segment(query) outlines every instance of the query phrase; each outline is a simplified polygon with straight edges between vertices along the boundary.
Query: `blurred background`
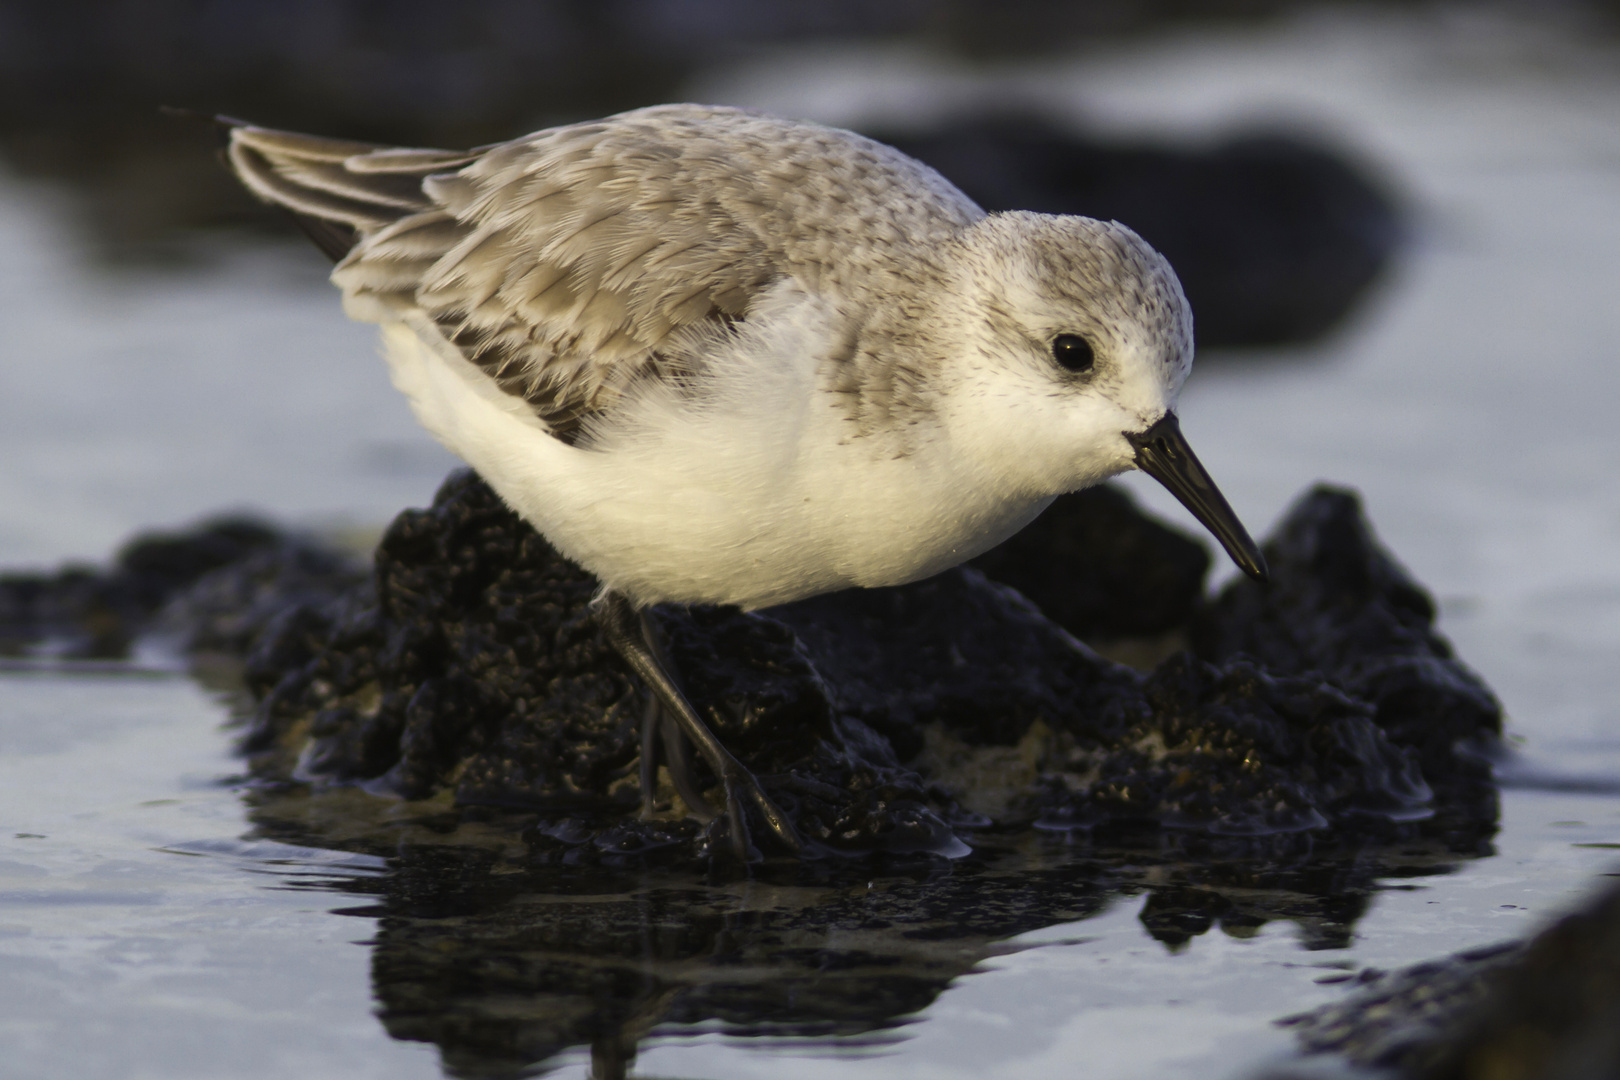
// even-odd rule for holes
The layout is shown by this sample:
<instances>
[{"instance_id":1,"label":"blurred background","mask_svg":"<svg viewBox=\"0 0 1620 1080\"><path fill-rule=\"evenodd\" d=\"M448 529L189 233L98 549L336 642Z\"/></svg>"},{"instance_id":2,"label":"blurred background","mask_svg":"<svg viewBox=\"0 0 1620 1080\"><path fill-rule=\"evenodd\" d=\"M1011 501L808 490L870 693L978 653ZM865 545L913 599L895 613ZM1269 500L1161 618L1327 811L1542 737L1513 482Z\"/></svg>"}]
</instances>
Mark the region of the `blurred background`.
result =
<instances>
[{"instance_id":1,"label":"blurred background","mask_svg":"<svg viewBox=\"0 0 1620 1080\"><path fill-rule=\"evenodd\" d=\"M236 509L363 539L407 505L423 505L455 461L417 427L375 355L374 329L345 321L323 257L222 171L210 128L159 114L160 105L231 114L266 125L400 144L465 147L650 103L685 100L738 105L850 127L895 143L932 164L987 207L1087 213L1129 223L1171 258L1194 304L1200 356L1180 407L1188 436L1252 531L1261 536L1298 493L1320 478L1360 489L1381 538L1440 599L1441 628L1504 699L1522 756L1508 765L1500 854L1450 879L1383 893L1343 962L1389 966L1521 932L1608 865L1620 828L1614 777L1620 774L1620 469L1620 5L1613 1L1302 3L1285 0L822 0L0 0L0 572L108 559L131 534ZM437 1066L379 1039L361 954L326 947L349 932L305 901L247 937L221 913L292 899L268 891L244 898L235 862L184 898L166 844L242 833L218 705L192 689L17 678L0 717L0 763L14 792L12 866L70 892L116 862L123 896L91 911L40 899L9 941L8 1009L38 1020L17 1060L57 1076L87 1013L115 1044L154 1031L141 1053L165 1075L220 1075L189 1063L228 1060L235 1075L437 1075ZM1276 936L1246 952L1259 975L1240 992L1208 992L1249 945L1202 942L1182 967L1141 945L1134 914L1122 912L1110 948L1157 974L1121 980L1115 967L1043 980L1059 949L1008 958L996 979L967 980L909 1036L922 1075L1064 1075L1085 1052L1101 1076L1211 1076L1283 1043L1270 1019L1327 995ZM670 1074L777 1075L777 1059L731 1057L710 1043L666 1050L647 1067ZM132 941L192 982L132 1003L104 988L148 974L119 951ZM280 994L216 1026L217 1002L245 1000L247 983ZM1126 479L1154 510L1201 533L1163 491ZM826 1069L892 1076L892 1062L832 1062ZM1017 1001L1041 1003L1039 1031L1008 1012ZM118 774L126 786L86 792L83 777ZM54 864L32 853L47 832L61 845ZM111 1057L74 1075L128 1075ZM72 815L93 796L111 808L100 818ZM170 695L132 719L142 694Z\"/></svg>"},{"instance_id":2,"label":"blurred background","mask_svg":"<svg viewBox=\"0 0 1620 1080\"><path fill-rule=\"evenodd\" d=\"M250 118L256 123L408 145L459 147L506 139L538 128L691 96L715 71L851 46L902 51L913 60L987 73L1046 63L1086 46L1125 44L1171 28L1207 28L1271 20L1301 5L1290 0L1075 0L891 0L887 2L756 0L279 0L11 0L0 8L0 128L7 160L19 174L73 184L94 240L110 258L140 258L175 246L177 228L255 221L241 190L197 151L198 133L159 115L159 106L175 104ZM1018 95L981 93L968 100L913 102L919 114L884 118L893 124L935 123L965 111L1048 111ZM1070 130L1082 126L1083 116L1061 109L1048 119Z\"/></svg>"},{"instance_id":3,"label":"blurred background","mask_svg":"<svg viewBox=\"0 0 1620 1080\"><path fill-rule=\"evenodd\" d=\"M324 267L278 214L254 203L218 164L209 126L164 115L163 105L240 116L264 125L408 145L463 147L651 103L682 99L741 104L861 129L932 163L987 208L1081 213L1126 221L1171 258L1193 302L1202 352L1313 347L1364 313L1402 258L1445 214L1384 128L1462 91L1457 79L1503 84L1537 71L1567 79L1572 55L1599 52L1618 24L1613 3L1317 5L1278 0L1006 0L793 3L786 0L142 0L8 0L0 5L0 230L4 230L1 305L13 334L0 363L0 566L103 555L132 529L241 503L329 527L375 527L403 503L422 500L449 463L385 390L366 329L344 325L333 296L316 296ZM1474 117L1444 120L1453 141ZM1399 98L1404 117L1369 113Z\"/></svg>"}]
</instances>

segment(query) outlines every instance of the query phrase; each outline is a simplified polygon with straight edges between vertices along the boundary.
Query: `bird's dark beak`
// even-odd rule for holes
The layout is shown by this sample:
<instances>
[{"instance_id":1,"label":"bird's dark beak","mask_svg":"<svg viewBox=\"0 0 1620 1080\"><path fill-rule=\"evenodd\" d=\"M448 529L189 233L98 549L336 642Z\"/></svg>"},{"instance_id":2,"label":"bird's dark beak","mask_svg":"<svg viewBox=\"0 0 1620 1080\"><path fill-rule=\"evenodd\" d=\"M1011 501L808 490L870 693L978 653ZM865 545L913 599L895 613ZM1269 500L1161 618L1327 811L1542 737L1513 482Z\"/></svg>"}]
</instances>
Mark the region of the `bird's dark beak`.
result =
<instances>
[{"instance_id":1,"label":"bird's dark beak","mask_svg":"<svg viewBox=\"0 0 1620 1080\"><path fill-rule=\"evenodd\" d=\"M1168 411L1161 419L1141 433L1126 432L1125 437L1136 450L1135 463L1138 468L1164 485L1218 540L1239 568L1256 581L1268 581L1268 569L1263 555L1195 455L1182 434L1177 416Z\"/></svg>"}]
</instances>

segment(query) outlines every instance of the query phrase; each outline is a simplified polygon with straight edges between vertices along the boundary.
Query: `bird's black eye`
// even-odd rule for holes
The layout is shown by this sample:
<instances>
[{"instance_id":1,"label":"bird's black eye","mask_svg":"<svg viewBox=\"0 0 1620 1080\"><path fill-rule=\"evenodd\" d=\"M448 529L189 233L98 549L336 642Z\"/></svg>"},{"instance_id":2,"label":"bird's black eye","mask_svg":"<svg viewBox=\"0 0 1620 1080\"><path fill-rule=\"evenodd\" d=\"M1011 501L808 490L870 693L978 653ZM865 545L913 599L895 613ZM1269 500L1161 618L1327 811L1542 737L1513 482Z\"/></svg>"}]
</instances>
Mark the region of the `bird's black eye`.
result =
<instances>
[{"instance_id":1,"label":"bird's black eye","mask_svg":"<svg viewBox=\"0 0 1620 1080\"><path fill-rule=\"evenodd\" d=\"M1085 337L1075 334L1061 334L1054 338L1051 347L1053 357L1057 364L1073 373L1083 373L1089 371L1094 363L1094 351L1089 341Z\"/></svg>"}]
</instances>

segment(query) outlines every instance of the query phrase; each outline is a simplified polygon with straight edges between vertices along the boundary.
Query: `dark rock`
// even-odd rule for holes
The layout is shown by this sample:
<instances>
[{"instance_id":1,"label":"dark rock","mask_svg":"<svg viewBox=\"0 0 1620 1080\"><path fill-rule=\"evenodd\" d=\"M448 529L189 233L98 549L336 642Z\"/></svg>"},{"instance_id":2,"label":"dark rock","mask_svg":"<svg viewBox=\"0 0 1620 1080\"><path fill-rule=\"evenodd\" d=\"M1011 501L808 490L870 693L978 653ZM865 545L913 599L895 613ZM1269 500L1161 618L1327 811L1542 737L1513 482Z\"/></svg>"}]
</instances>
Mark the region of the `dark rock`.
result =
<instances>
[{"instance_id":1,"label":"dark rock","mask_svg":"<svg viewBox=\"0 0 1620 1080\"><path fill-rule=\"evenodd\" d=\"M1161 826L1232 838L1337 829L1397 832L1438 812L1461 837L1496 816L1488 769L1459 746L1495 736L1500 716L1493 697L1432 630L1433 604L1372 538L1352 494L1322 488L1301 500L1267 546L1277 583L1266 589L1239 581L1201 612L1194 593L1208 563L1200 547L1142 516L1114 492L1073 497L979 565L1020 581L1079 630L1188 634L1199 654L1176 653L1145 676L1093 653L1014 590L967 566L900 588L847 591L759 612L703 607L653 609L693 705L820 852L961 852L953 829L1033 825L1052 832ZM664 817L640 820L639 759L644 692L602 637L589 607L597 583L557 553L470 472L448 479L431 509L404 512L381 540L369 578L344 557L260 526L209 525L192 537L141 540L105 576L78 570L1 589L24 639L114 609L121 643L142 629L164 632L192 654L236 654L253 710L241 746L263 780L347 784L412 800L449 793L462 814L485 808L538 813L536 857L578 862L649 856L672 862L704 854L710 841L670 789L656 792Z\"/></svg>"},{"instance_id":2,"label":"dark rock","mask_svg":"<svg viewBox=\"0 0 1620 1080\"><path fill-rule=\"evenodd\" d=\"M1263 548L1272 572L1269 586L1236 579L1193 622L1190 638L1198 655L1219 664L1248 656L1270 672L1289 675L1316 675L1373 707L1372 720L1397 744L1412 749L1423 772L1433 783L1459 785L1448 797L1494 800L1487 764L1477 756L1458 752L1459 746L1493 743L1500 733L1501 707L1481 679L1456 658L1449 643L1434 630L1435 607L1430 597L1376 541L1353 492L1321 485L1299 500Z\"/></svg>"},{"instance_id":3,"label":"dark rock","mask_svg":"<svg viewBox=\"0 0 1620 1080\"><path fill-rule=\"evenodd\" d=\"M1478 949L1369 980L1372 986L1346 1001L1281 1021L1295 1028L1306 1053L1336 1053L1359 1066L1385 1069L1404 1080L1606 1080L1620 1074L1620 889L1610 887L1527 943Z\"/></svg>"},{"instance_id":4,"label":"dark rock","mask_svg":"<svg viewBox=\"0 0 1620 1080\"><path fill-rule=\"evenodd\" d=\"M259 619L273 614L289 601L286 586L294 579L322 594L354 584L354 563L301 538L287 536L263 522L242 518L222 518L181 533L151 533L138 536L117 553L112 569L106 572L74 566L52 575L0 575L0 654L20 655L41 649L69 659L117 659L126 656L135 635L153 629L153 621L165 604L201 583L214 571L230 567L229 577L198 587L187 601L193 608L174 620L187 648L219 647L239 652L245 648ZM221 589L230 595L211 595Z\"/></svg>"},{"instance_id":5,"label":"dark rock","mask_svg":"<svg viewBox=\"0 0 1620 1080\"><path fill-rule=\"evenodd\" d=\"M1408 1071L1417 1060L1433 1057L1439 1049L1457 1037L1461 1017L1477 1010L1490 994L1490 986L1522 952L1522 945L1505 943L1420 963L1390 974L1371 970L1346 979L1365 986L1349 998L1307 1013L1282 1018L1276 1023L1293 1029L1305 1054L1333 1053L1362 1066L1403 1068L1399 1076L1426 1075ZM1292 1065L1282 1065L1266 1080L1279 1080L1288 1075Z\"/></svg>"},{"instance_id":6,"label":"dark rock","mask_svg":"<svg viewBox=\"0 0 1620 1080\"><path fill-rule=\"evenodd\" d=\"M1069 633L1088 642L1161 636L1185 628L1201 604L1211 557L1203 543L1141 512L1122 487L1102 485L1058 497L1036 522L969 564L990 578L1013 587Z\"/></svg>"},{"instance_id":7,"label":"dark rock","mask_svg":"<svg viewBox=\"0 0 1620 1080\"><path fill-rule=\"evenodd\" d=\"M589 616L595 581L560 557L469 472L449 481L432 510L406 512L388 532L378 550L374 609L360 602L332 630L327 648L309 651L310 619L291 620L263 640L247 663L261 687L268 683L272 656L306 657L293 676L283 676L261 704L244 745L273 773L297 755L301 776L372 782L374 788L417 799L451 784L458 802L594 815L593 825L575 839L607 853L667 848L669 823L624 819L640 797L635 785L643 697ZM913 773L899 766L888 744L853 716L835 714L823 684L788 627L764 615L698 608L660 610L658 617L690 697L720 737L756 771L810 840L835 850L938 848L956 843L933 810L941 805Z\"/></svg>"},{"instance_id":8,"label":"dark rock","mask_svg":"<svg viewBox=\"0 0 1620 1080\"><path fill-rule=\"evenodd\" d=\"M364 589L370 577L358 559L314 541L275 533L273 541L212 569L176 590L156 614L150 629L173 637L183 652L193 655L209 653L244 657L275 623L330 604L331 598Z\"/></svg>"},{"instance_id":9,"label":"dark rock","mask_svg":"<svg viewBox=\"0 0 1620 1080\"><path fill-rule=\"evenodd\" d=\"M946 820L1036 824L1059 831L1143 822L1243 836L1422 818L1432 813L1432 793L1410 749L1378 724L1378 706L1303 664L1269 670L1242 655L1206 662L1181 654L1146 678L1087 650L1013 591L965 567L910 586L833 594L759 613L699 607L657 609L657 617L694 706L817 845L840 852L946 850L955 844ZM374 599L357 592L342 618L288 617L262 638L246 668L263 697L245 743L260 772L339 782L356 781L414 799L452 788L459 804L533 809L577 824L545 834L582 852L702 851L707 838L669 834L668 824L633 821L642 694L600 637L588 613L595 582L558 556L474 477L463 473L448 482L431 510L402 514L377 551ZM1141 550L1040 535L1028 547L1066 550L1089 573L1124 575L1140 562ZM1437 659L1417 622L1375 653L1384 660ZM1352 643L1335 654L1336 674L1367 666L1366 650ZM1312 501L1285 526L1285 538L1313 531ZM1283 622L1304 637L1338 626L1288 622L1300 613L1290 608ZM1409 663L1417 689L1443 699L1451 683L1432 685ZM1388 619L1415 619L1410 585ZM1110 495L1096 500L1119 519L1129 508ZM1187 567L1206 565L1161 536ZM1097 625L1123 624L1095 602ZM273 657L300 664L275 678ZM1058 514L1043 529L1061 532L1072 519ZM1436 754L1430 766L1442 775L1456 766ZM1377 568L1382 554L1366 546L1357 551ZM1362 604L1373 613L1387 597L1379 593ZM1158 535L1144 523L1125 532Z\"/></svg>"},{"instance_id":10,"label":"dark rock","mask_svg":"<svg viewBox=\"0 0 1620 1080\"><path fill-rule=\"evenodd\" d=\"M992 116L957 121L931 132L870 132L936 168L987 210L1022 209L1123 221L1166 256L1178 274L1195 315L1195 333L1200 346L1272 345L1316 339L1337 325L1385 270L1401 244L1404 228L1398 206L1382 184L1336 150L1287 134L1245 136L1205 149L1106 141L1078 134L1038 116Z\"/></svg>"},{"instance_id":11,"label":"dark rock","mask_svg":"<svg viewBox=\"0 0 1620 1080\"><path fill-rule=\"evenodd\" d=\"M1090 744L1117 739L1144 710L1136 674L1096 657L1032 607L1019 593L961 568L905 587L840 592L773 609L770 616L790 626L827 685L834 704L887 736L906 759L922 749L922 727L935 723L975 745L1010 746L1022 741L1035 723L1058 724L1066 717L1081 717Z\"/></svg>"}]
</instances>

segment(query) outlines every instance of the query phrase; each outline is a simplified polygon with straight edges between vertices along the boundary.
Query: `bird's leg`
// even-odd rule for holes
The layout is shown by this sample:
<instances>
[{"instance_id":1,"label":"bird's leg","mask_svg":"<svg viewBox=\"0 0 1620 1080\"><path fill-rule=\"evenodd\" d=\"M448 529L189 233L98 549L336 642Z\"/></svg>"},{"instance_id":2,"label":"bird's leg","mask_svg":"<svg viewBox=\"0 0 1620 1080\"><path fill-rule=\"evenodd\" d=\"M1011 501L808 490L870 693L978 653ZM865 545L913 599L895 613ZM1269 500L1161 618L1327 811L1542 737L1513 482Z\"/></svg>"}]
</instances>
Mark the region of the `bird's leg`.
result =
<instances>
[{"instance_id":1,"label":"bird's leg","mask_svg":"<svg viewBox=\"0 0 1620 1080\"><path fill-rule=\"evenodd\" d=\"M641 774L643 797L643 817L652 815L652 793L656 785L656 759L657 735L661 734L664 751L672 783L681 799L697 818L706 824L717 816L702 794L695 780L688 744L675 721L662 706L657 694L650 694L647 709L643 717ZM652 652L655 659L673 679L672 667L663 646L662 637L646 612L642 611L638 615L642 637Z\"/></svg>"},{"instance_id":2,"label":"bird's leg","mask_svg":"<svg viewBox=\"0 0 1620 1080\"><path fill-rule=\"evenodd\" d=\"M597 599L596 608L609 641L654 693L664 711L705 758L720 781L726 797L726 810L733 849L742 861L748 861L749 839L742 804L744 799L753 804L775 836L795 853L804 847L790 821L762 791L753 775L719 742L678 689L646 636L645 626L628 598L608 589Z\"/></svg>"},{"instance_id":3,"label":"bird's leg","mask_svg":"<svg viewBox=\"0 0 1620 1080\"><path fill-rule=\"evenodd\" d=\"M646 697L646 704L642 708L642 819L649 818L658 812L658 734L664 714L658 703L658 695L650 695Z\"/></svg>"},{"instance_id":4,"label":"bird's leg","mask_svg":"<svg viewBox=\"0 0 1620 1080\"><path fill-rule=\"evenodd\" d=\"M643 710L641 725L641 742L639 774L641 797L641 818L646 819L653 817L656 809L655 802L657 774L656 750L658 733L660 728L661 708L655 695L649 694Z\"/></svg>"},{"instance_id":5,"label":"bird's leg","mask_svg":"<svg viewBox=\"0 0 1620 1080\"><path fill-rule=\"evenodd\" d=\"M690 746L675 720L664 710L660 708L663 719L661 727L662 740L671 779L677 793L696 817L705 824L712 821L717 815L704 796L696 782L690 751Z\"/></svg>"}]
</instances>

